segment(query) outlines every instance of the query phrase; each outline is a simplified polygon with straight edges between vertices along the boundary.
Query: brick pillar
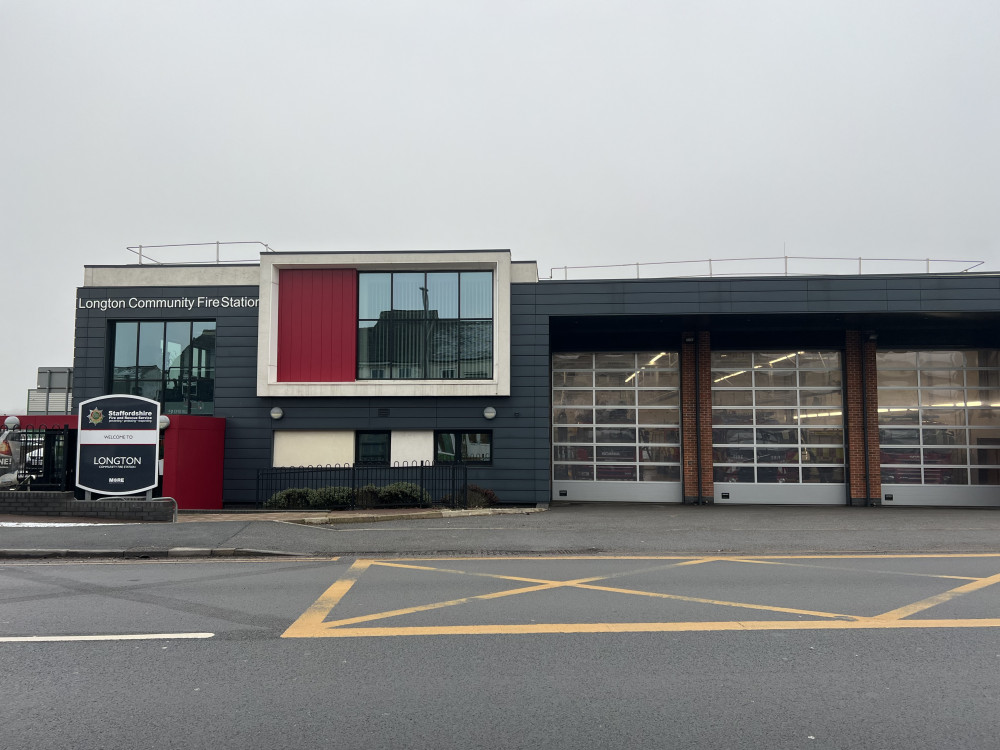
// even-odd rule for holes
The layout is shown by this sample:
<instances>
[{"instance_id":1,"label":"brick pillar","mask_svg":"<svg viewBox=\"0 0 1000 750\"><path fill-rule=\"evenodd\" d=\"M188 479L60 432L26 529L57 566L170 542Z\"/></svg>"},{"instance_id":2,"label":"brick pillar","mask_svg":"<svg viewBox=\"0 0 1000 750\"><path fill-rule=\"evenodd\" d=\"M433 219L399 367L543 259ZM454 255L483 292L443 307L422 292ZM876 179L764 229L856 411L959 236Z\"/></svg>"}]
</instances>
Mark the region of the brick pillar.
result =
<instances>
[{"instance_id":1,"label":"brick pillar","mask_svg":"<svg viewBox=\"0 0 1000 750\"><path fill-rule=\"evenodd\" d=\"M876 357L876 342L860 331L847 331L845 341L845 422L849 496L848 503L852 505L881 505L881 498Z\"/></svg>"},{"instance_id":2,"label":"brick pillar","mask_svg":"<svg viewBox=\"0 0 1000 750\"><path fill-rule=\"evenodd\" d=\"M685 503L714 503L714 492L712 452L711 367L710 333L705 330L694 333L689 332L682 334L680 358L681 368L681 426L683 499ZM700 462L700 487L699 482L699 458Z\"/></svg>"}]
</instances>

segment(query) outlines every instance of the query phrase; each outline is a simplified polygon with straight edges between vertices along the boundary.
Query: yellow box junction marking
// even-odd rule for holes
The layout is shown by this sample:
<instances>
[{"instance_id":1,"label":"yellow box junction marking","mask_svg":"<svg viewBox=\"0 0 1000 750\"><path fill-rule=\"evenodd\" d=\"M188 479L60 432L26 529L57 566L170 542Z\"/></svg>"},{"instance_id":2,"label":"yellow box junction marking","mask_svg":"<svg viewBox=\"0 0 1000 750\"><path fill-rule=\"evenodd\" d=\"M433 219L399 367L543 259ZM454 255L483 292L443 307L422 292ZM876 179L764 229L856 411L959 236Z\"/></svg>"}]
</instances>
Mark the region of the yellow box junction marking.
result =
<instances>
[{"instance_id":1,"label":"yellow box junction marking","mask_svg":"<svg viewBox=\"0 0 1000 750\"><path fill-rule=\"evenodd\" d=\"M873 616L853 615L687 596L600 585L595 582L671 568L717 562L730 562L819 567L790 561L860 559L940 559L999 558L1000 554L984 554L819 555L676 557L678 556L440 558L451 563L464 559L477 561L500 560L558 561L567 560L608 561L656 561L658 565L604 575L562 581L470 571L426 565L439 559L414 561L361 559L352 564L345 576L335 582L282 634L283 638L318 637L376 637L414 635L553 634L787 630L827 630L1000 627L1000 618L956 619L906 619L910 616L974 591L979 591L1000 582L1000 573L983 578L919 573L900 574L968 581L940 594ZM477 602L560 588L572 588L796 615L818 619L803 620L570 623L491 624L476 625L351 627L356 625ZM373 566L404 569L493 579L531 585L336 620L327 619L363 573ZM896 571L877 571L892 574Z\"/></svg>"}]
</instances>

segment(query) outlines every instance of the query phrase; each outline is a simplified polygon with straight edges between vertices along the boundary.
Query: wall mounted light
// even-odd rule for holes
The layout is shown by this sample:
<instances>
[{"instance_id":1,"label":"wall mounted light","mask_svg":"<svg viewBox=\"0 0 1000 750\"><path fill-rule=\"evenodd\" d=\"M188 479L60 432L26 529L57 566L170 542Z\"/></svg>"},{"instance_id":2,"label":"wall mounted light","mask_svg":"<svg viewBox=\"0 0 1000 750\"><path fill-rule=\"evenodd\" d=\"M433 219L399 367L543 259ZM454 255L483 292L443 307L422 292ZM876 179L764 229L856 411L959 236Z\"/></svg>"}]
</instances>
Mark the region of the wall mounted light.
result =
<instances>
[{"instance_id":1,"label":"wall mounted light","mask_svg":"<svg viewBox=\"0 0 1000 750\"><path fill-rule=\"evenodd\" d=\"M158 421L158 425L160 430L164 430L168 428L171 423L170 418L166 415L161 415Z\"/></svg>"},{"instance_id":2,"label":"wall mounted light","mask_svg":"<svg viewBox=\"0 0 1000 750\"><path fill-rule=\"evenodd\" d=\"M272 420L280 420L284 414L283 409L279 406L275 406L271 408L269 413Z\"/></svg>"},{"instance_id":3,"label":"wall mounted light","mask_svg":"<svg viewBox=\"0 0 1000 750\"><path fill-rule=\"evenodd\" d=\"M18 417L14 416L10 416L5 419L4 423L4 427L9 430L13 430L17 429L20 425L20 421Z\"/></svg>"},{"instance_id":4,"label":"wall mounted light","mask_svg":"<svg viewBox=\"0 0 1000 750\"><path fill-rule=\"evenodd\" d=\"M495 407L489 406L484 408L483 413L483 417L488 420L494 419L497 413Z\"/></svg>"}]
</instances>

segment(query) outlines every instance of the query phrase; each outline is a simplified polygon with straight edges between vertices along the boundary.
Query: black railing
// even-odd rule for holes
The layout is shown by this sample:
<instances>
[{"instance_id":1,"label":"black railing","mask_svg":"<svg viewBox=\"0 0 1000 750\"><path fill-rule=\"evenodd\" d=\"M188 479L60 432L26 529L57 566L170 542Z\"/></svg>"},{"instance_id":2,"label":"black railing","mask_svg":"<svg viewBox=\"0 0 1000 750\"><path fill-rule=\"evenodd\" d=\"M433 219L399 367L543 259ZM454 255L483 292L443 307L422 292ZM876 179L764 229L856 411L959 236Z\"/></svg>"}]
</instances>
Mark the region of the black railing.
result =
<instances>
[{"instance_id":1,"label":"black railing","mask_svg":"<svg viewBox=\"0 0 1000 750\"><path fill-rule=\"evenodd\" d=\"M75 464L76 430L68 427L45 428L39 427L12 430L0 429L0 436L5 437L0 443L0 489L7 489L27 491L65 491L73 489L75 482Z\"/></svg>"},{"instance_id":2,"label":"black railing","mask_svg":"<svg viewBox=\"0 0 1000 750\"><path fill-rule=\"evenodd\" d=\"M459 464L413 465L394 466L366 465L287 467L262 469L257 472L257 502L264 507L271 509L340 509L443 506L460 508L468 506L467 467Z\"/></svg>"}]
</instances>

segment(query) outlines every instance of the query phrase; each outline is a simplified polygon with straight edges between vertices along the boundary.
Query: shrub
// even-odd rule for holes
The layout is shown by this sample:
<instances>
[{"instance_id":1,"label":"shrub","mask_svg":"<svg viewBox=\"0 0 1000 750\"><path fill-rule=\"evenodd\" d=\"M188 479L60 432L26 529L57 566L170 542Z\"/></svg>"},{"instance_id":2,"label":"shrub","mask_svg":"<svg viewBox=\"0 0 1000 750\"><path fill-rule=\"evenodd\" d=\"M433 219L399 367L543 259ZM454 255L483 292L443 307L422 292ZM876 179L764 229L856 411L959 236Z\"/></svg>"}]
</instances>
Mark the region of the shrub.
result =
<instances>
[{"instance_id":1,"label":"shrub","mask_svg":"<svg viewBox=\"0 0 1000 750\"><path fill-rule=\"evenodd\" d=\"M358 488L355 498L355 503L358 508L370 508L377 504L379 499L379 490L374 484L368 484Z\"/></svg>"},{"instance_id":2,"label":"shrub","mask_svg":"<svg viewBox=\"0 0 1000 750\"><path fill-rule=\"evenodd\" d=\"M310 507L320 509L340 509L350 506L354 500L354 494L351 488L347 487L326 487L310 491L308 500Z\"/></svg>"},{"instance_id":3,"label":"shrub","mask_svg":"<svg viewBox=\"0 0 1000 750\"><path fill-rule=\"evenodd\" d=\"M462 492L459 493L457 501L451 494L445 495L442 499L443 504L452 506L458 508L482 508L491 506L498 503L498 497L494 491L471 484L465 486Z\"/></svg>"},{"instance_id":4,"label":"shrub","mask_svg":"<svg viewBox=\"0 0 1000 750\"><path fill-rule=\"evenodd\" d=\"M264 507L271 509L297 509L309 507L309 502L310 490L305 488L289 488L275 493L265 501Z\"/></svg>"},{"instance_id":5,"label":"shrub","mask_svg":"<svg viewBox=\"0 0 1000 750\"><path fill-rule=\"evenodd\" d=\"M497 494L492 490L471 484L466 486L465 499L465 507L470 508L482 508L494 505L498 502Z\"/></svg>"},{"instance_id":6,"label":"shrub","mask_svg":"<svg viewBox=\"0 0 1000 750\"><path fill-rule=\"evenodd\" d=\"M407 505L426 506L431 504L431 494L415 483L403 482L397 482L383 487L378 491L380 504L391 505Z\"/></svg>"}]
</instances>

